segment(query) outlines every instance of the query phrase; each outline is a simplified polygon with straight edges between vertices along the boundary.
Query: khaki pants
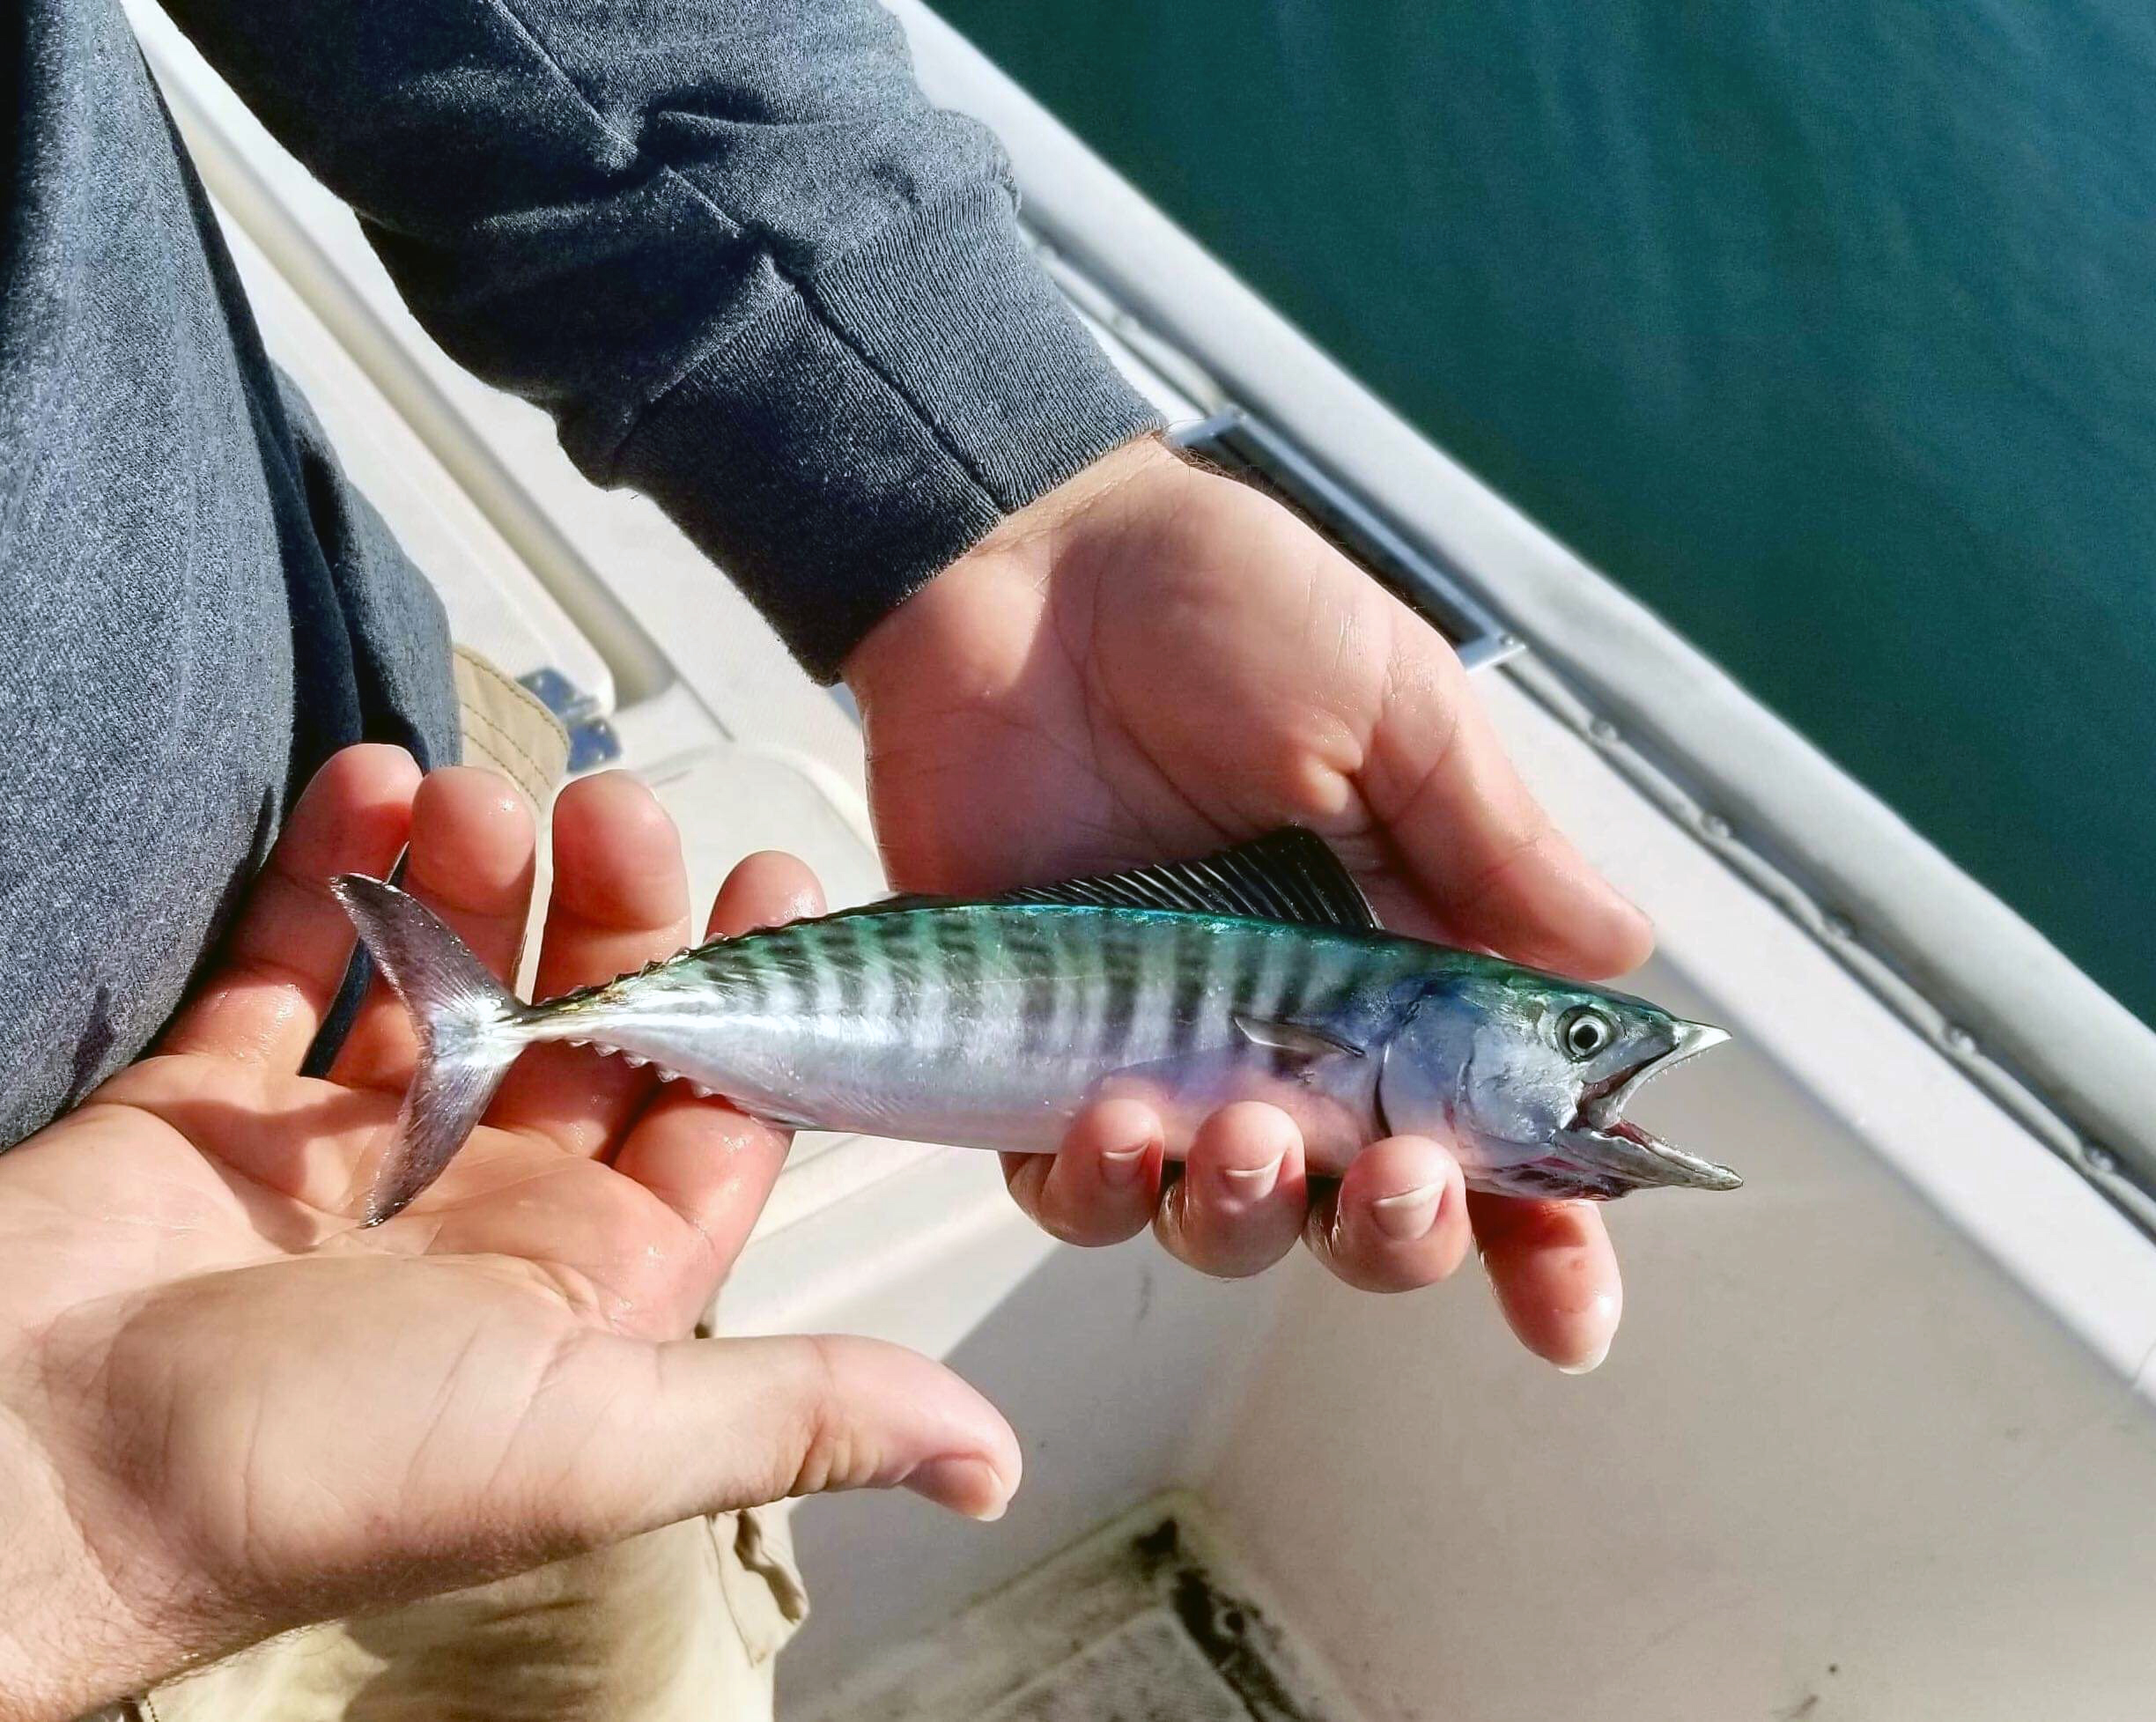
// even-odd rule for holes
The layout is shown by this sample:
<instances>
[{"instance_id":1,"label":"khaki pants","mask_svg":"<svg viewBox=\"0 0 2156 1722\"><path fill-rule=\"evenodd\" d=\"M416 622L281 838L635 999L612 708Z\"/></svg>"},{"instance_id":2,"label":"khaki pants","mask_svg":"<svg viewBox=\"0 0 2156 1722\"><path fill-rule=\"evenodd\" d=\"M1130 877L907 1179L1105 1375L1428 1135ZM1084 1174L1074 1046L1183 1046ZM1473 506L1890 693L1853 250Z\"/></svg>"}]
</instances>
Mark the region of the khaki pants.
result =
<instances>
[{"instance_id":1,"label":"khaki pants","mask_svg":"<svg viewBox=\"0 0 2156 1722\"><path fill-rule=\"evenodd\" d=\"M758 1511L689 1522L513 1578L366 1616L302 1630L159 1689L135 1706L145 1722L769 1722L775 1655L806 1614L806 1600L774 1516Z\"/></svg>"},{"instance_id":2,"label":"khaki pants","mask_svg":"<svg viewBox=\"0 0 2156 1722\"><path fill-rule=\"evenodd\" d=\"M371 1615L301 1630L160 1688L121 1711L159 1722L769 1722L775 1655L807 1615L807 1597L794 1565L782 1512L766 1510L687 1522L519 1577ZM474 654L459 650L455 669L468 763L491 766L517 782L543 815L565 766L568 743L558 724L532 696Z\"/></svg>"}]
</instances>

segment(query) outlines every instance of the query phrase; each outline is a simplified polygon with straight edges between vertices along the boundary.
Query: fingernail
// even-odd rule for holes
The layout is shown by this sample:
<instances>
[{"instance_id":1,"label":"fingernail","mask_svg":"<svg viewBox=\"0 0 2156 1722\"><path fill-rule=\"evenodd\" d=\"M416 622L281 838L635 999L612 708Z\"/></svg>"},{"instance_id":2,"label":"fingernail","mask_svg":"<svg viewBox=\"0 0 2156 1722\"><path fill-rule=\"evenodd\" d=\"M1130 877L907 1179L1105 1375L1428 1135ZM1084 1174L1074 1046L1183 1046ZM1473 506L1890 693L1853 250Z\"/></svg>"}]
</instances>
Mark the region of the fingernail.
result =
<instances>
[{"instance_id":1,"label":"fingernail","mask_svg":"<svg viewBox=\"0 0 2156 1722\"><path fill-rule=\"evenodd\" d=\"M1284 1159L1282 1153L1263 1165L1255 1167L1226 1167L1222 1169L1232 1194L1244 1201L1258 1201L1271 1194L1275 1186Z\"/></svg>"},{"instance_id":2,"label":"fingernail","mask_svg":"<svg viewBox=\"0 0 2156 1722\"><path fill-rule=\"evenodd\" d=\"M1372 1215L1380 1231L1395 1241L1407 1242L1421 1238L1431 1230L1442 1202L1444 1184L1437 1181L1371 1201Z\"/></svg>"},{"instance_id":3,"label":"fingernail","mask_svg":"<svg viewBox=\"0 0 2156 1722\"><path fill-rule=\"evenodd\" d=\"M1606 1339L1598 1349L1586 1358L1574 1364L1555 1365L1560 1372L1569 1376L1581 1376L1593 1371L1605 1361L1611 1349L1611 1341Z\"/></svg>"},{"instance_id":4,"label":"fingernail","mask_svg":"<svg viewBox=\"0 0 2156 1722\"><path fill-rule=\"evenodd\" d=\"M969 1456L947 1456L926 1460L905 1478L905 1487L927 1498L981 1522L991 1522L1001 1518L1008 1507L1008 1496L1000 1474L985 1460Z\"/></svg>"},{"instance_id":5,"label":"fingernail","mask_svg":"<svg viewBox=\"0 0 2156 1722\"><path fill-rule=\"evenodd\" d=\"M1111 1187L1126 1187L1135 1183L1141 1173L1151 1145L1147 1142L1127 1149L1103 1151L1099 1157L1101 1181Z\"/></svg>"}]
</instances>

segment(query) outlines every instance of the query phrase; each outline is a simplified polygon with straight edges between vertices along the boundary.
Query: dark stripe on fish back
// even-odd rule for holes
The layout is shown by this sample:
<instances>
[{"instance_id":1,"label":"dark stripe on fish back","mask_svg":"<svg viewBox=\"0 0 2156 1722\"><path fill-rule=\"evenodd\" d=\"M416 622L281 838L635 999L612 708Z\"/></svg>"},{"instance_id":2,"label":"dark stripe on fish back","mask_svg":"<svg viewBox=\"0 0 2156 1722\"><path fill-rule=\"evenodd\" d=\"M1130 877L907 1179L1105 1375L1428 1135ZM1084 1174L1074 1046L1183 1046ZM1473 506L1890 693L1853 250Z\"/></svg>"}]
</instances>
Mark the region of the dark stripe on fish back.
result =
<instances>
[{"instance_id":1,"label":"dark stripe on fish back","mask_svg":"<svg viewBox=\"0 0 2156 1722\"><path fill-rule=\"evenodd\" d=\"M1089 940L1096 916L1066 919L1053 944L1041 936L1032 915L1015 920L1003 939L1000 954L1021 980L1013 1003L1018 1014L1016 1045L1022 1058L1042 1059L1067 1046L1069 982L1060 974L1073 947Z\"/></svg>"},{"instance_id":2,"label":"dark stripe on fish back","mask_svg":"<svg viewBox=\"0 0 2156 1722\"><path fill-rule=\"evenodd\" d=\"M1299 950L1285 1011L1295 1020L1317 1024L1329 1018L1340 1001L1340 966L1336 954L1315 940Z\"/></svg>"},{"instance_id":3,"label":"dark stripe on fish back","mask_svg":"<svg viewBox=\"0 0 2156 1722\"><path fill-rule=\"evenodd\" d=\"M984 982L994 965L994 929L987 914L971 913L958 917L955 930L953 987L973 1006L965 1024L969 1033L961 1039L961 1051L973 1051L973 1042L993 1032L993 1024L985 1015L987 995Z\"/></svg>"},{"instance_id":4,"label":"dark stripe on fish back","mask_svg":"<svg viewBox=\"0 0 2156 1722\"><path fill-rule=\"evenodd\" d=\"M1148 1058L1158 1058L1173 1033L1173 942L1155 936L1150 926L1131 930L1130 950L1140 993L1134 1013L1134 1032Z\"/></svg>"},{"instance_id":5,"label":"dark stripe on fish back","mask_svg":"<svg viewBox=\"0 0 2156 1722\"><path fill-rule=\"evenodd\" d=\"M859 923L851 918L823 925L808 941L818 977L817 996L820 1005L831 1015L848 1017L858 1016L860 1005L856 935Z\"/></svg>"},{"instance_id":6,"label":"dark stripe on fish back","mask_svg":"<svg viewBox=\"0 0 2156 1722\"><path fill-rule=\"evenodd\" d=\"M1184 1045L1217 1038L1221 1024L1226 1020L1222 1004L1222 994L1232 983L1237 950L1244 941L1229 927L1208 921L1193 925L1190 960L1195 979L1194 996L1186 1000L1181 1014L1189 1026Z\"/></svg>"},{"instance_id":7,"label":"dark stripe on fish back","mask_svg":"<svg viewBox=\"0 0 2156 1722\"><path fill-rule=\"evenodd\" d=\"M1101 1030L1105 1015L1105 970L1113 959L1113 942L1096 929L1082 946L1084 961L1072 964L1077 979L1071 1034L1071 1047L1090 1061L1097 1061Z\"/></svg>"},{"instance_id":8,"label":"dark stripe on fish back","mask_svg":"<svg viewBox=\"0 0 2156 1722\"><path fill-rule=\"evenodd\" d=\"M1077 1044L1077 1037L1084 1009L1085 973L1098 952L1099 942L1089 925L1082 939L1066 942L1043 972L1047 976L1052 1046L1067 1054Z\"/></svg>"},{"instance_id":9,"label":"dark stripe on fish back","mask_svg":"<svg viewBox=\"0 0 2156 1722\"><path fill-rule=\"evenodd\" d=\"M745 981L751 1009L760 1015L777 1016L791 1009L791 1002L773 934L760 932L745 936L736 947L735 959Z\"/></svg>"},{"instance_id":10,"label":"dark stripe on fish back","mask_svg":"<svg viewBox=\"0 0 2156 1722\"><path fill-rule=\"evenodd\" d=\"M1014 1040L1022 1056L1038 1057L1066 1047L1079 1010L1073 971L1085 962L1082 944L1088 928L1060 917L1030 914L996 917L992 947L997 974L1015 979L1016 987L993 988L993 995L1018 1015Z\"/></svg>"},{"instance_id":11,"label":"dark stripe on fish back","mask_svg":"<svg viewBox=\"0 0 2156 1722\"><path fill-rule=\"evenodd\" d=\"M1211 949L1218 935L1211 926L1197 919L1182 919L1174 923L1175 934L1171 947L1174 965L1171 1012L1172 1025L1170 1044L1174 1056L1187 1056L1202 1038Z\"/></svg>"},{"instance_id":12,"label":"dark stripe on fish back","mask_svg":"<svg viewBox=\"0 0 2156 1722\"><path fill-rule=\"evenodd\" d=\"M769 1004L768 966L760 939L747 937L715 948L712 954L713 972L729 977L742 1009L757 1016L766 1013Z\"/></svg>"},{"instance_id":13,"label":"dark stripe on fish back","mask_svg":"<svg viewBox=\"0 0 2156 1722\"><path fill-rule=\"evenodd\" d=\"M807 1016L815 1014L818 1008L818 981L814 958L803 927L794 926L779 930L773 937L771 950L786 998L784 1008L789 1014Z\"/></svg>"},{"instance_id":14,"label":"dark stripe on fish back","mask_svg":"<svg viewBox=\"0 0 2156 1722\"><path fill-rule=\"evenodd\" d=\"M1318 945L1316 940L1302 939L1287 943L1281 994L1275 1009L1281 1020L1303 1021L1318 988Z\"/></svg>"},{"instance_id":15,"label":"dark stripe on fish back","mask_svg":"<svg viewBox=\"0 0 2156 1722\"><path fill-rule=\"evenodd\" d=\"M887 1016L890 988L895 981L887 929L876 928L865 918L853 921L853 994L848 1008L865 1013L874 1011Z\"/></svg>"},{"instance_id":16,"label":"dark stripe on fish back","mask_svg":"<svg viewBox=\"0 0 2156 1722\"><path fill-rule=\"evenodd\" d=\"M1281 1002L1287 991L1288 959L1278 937L1259 936L1247 941L1250 964L1244 994L1251 1013L1266 1020L1276 1020L1281 1013Z\"/></svg>"},{"instance_id":17,"label":"dark stripe on fish back","mask_svg":"<svg viewBox=\"0 0 2156 1722\"><path fill-rule=\"evenodd\" d=\"M832 934L834 927L851 928L847 921L818 928L814 934L804 934L803 943L808 965L815 979L815 1007L819 1016L830 1016L845 1014L846 979L851 965L842 961Z\"/></svg>"},{"instance_id":18,"label":"dark stripe on fish back","mask_svg":"<svg viewBox=\"0 0 2156 1722\"><path fill-rule=\"evenodd\" d=\"M993 920L996 948L1006 963L1023 975L1050 964L1067 945L1071 936L1067 921L1057 923L1037 913L984 917L984 920Z\"/></svg>"},{"instance_id":19,"label":"dark stripe on fish back","mask_svg":"<svg viewBox=\"0 0 2156 1722\"><path fill-rule=\"evenodd\" d=\"M1101 943L1100 1009L1091 1050L1113 1067L1130 1062L1130 1044L1138 1006L1140 982L1137 955L1128 936L1110 939L1104 928L1098 935Z\"/></svg>"},{"instance_id":20,"label":"dark stripe on fish back","mask_svg":"<svg viewBox=\"0 0 2156 1722\"><path fill-rule=\"evenodd\" d=\"M894 974L893 1018L911 1035L925 1054L938 1061L949 1055L950 1046L949 998L942 982L946 964L938 915L921 913L904 917L904 960Z\"/></svg>"}]
</instances>

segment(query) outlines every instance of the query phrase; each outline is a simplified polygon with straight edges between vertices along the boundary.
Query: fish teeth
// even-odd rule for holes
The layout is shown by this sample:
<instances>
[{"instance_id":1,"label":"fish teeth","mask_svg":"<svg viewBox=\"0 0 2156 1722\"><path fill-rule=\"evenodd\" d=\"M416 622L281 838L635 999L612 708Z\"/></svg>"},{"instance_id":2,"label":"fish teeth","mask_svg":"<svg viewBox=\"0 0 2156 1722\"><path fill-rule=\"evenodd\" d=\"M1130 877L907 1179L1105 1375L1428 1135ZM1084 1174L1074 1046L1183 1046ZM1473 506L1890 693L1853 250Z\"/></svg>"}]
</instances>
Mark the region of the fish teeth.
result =
<instances>
[{"instance_id":1,"label":"fish teeth","mask_svg":"<svg viewBox=\"0 0 2156 1722\"><path fill-rule=\"evenodd\" d=\"M703 1083L691 1081L689 1084L692 1093L698 1099L707 1099L713 1096L714 1090Z\"/></svg>"},{"instance_id":2,"label":"fish teeth","mask_svg":"<svg viewBox=\"0 0 2156 1722\"><path fill-rule=\"evenodd\" d=\"M644 1068L650 1062L647 1059L632 1053L624 1053L622 1055L631 1068Z\"/></svg>"}]
</instances>

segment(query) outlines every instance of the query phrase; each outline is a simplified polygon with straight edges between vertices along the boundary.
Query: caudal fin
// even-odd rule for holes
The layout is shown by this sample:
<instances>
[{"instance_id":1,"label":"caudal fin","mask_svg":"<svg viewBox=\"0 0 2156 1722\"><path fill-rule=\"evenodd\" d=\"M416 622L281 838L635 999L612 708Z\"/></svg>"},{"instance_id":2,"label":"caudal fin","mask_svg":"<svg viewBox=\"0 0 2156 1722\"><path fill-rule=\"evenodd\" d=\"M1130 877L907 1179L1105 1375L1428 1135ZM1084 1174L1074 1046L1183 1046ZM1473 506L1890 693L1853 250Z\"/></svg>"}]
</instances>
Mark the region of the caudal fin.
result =
<instances>
[{"instance_id":1,"label":"caudal fin","mask_svg":"<svg viewBox=\"0 0 2156 1722\"><path fill-rule=\"evenodd\" d=\"M420 1044L415 1074L404 1097L390 1150L378 1168L368 1198L365 1223L376 1225L395 1216L433 1181L468 1138L526 1040L527 1011L448 928L417 900L393 886L356 874L335 878L331 886L379 967L402 998L415 1024Z\"/></svg>"}]
</instances>

